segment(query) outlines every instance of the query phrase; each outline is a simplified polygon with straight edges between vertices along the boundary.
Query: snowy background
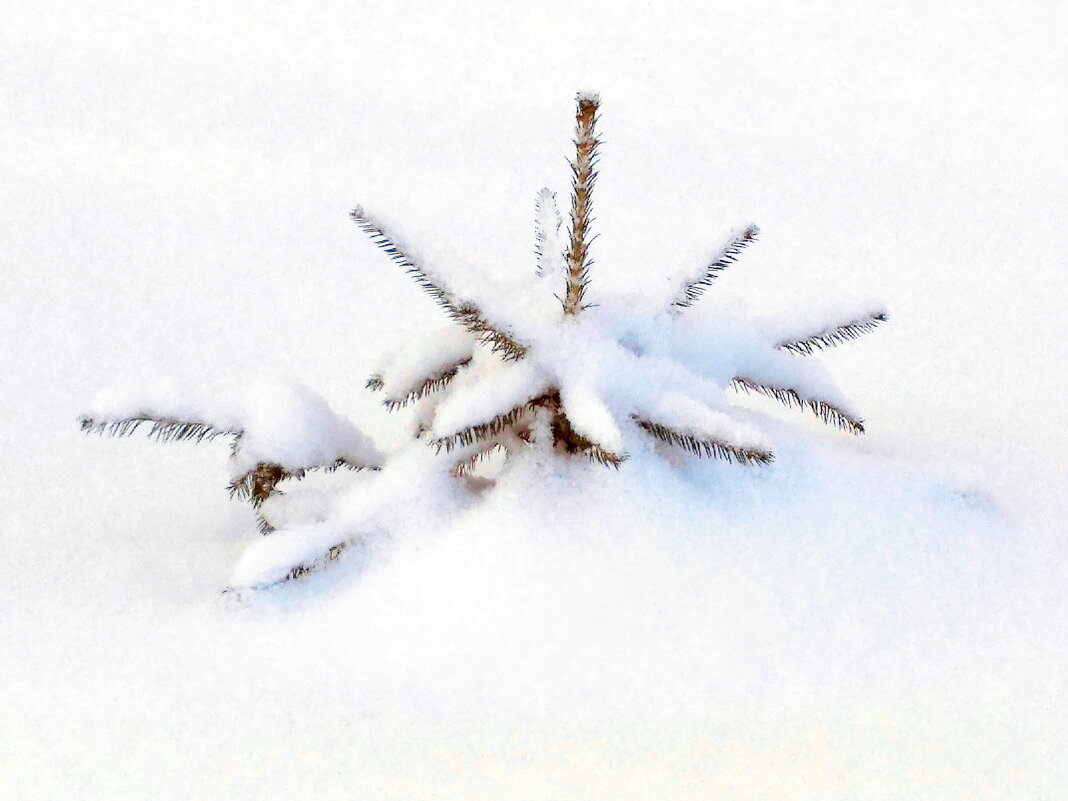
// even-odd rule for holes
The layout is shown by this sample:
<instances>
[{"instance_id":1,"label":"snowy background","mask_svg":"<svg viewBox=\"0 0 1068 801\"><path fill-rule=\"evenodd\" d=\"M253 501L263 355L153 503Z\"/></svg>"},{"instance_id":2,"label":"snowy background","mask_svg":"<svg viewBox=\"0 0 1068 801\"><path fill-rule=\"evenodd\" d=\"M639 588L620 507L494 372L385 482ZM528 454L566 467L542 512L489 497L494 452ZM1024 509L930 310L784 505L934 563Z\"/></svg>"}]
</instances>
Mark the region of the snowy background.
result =
<instances>
[{"instance_id":1,"label":"snowy background","mask_svg":"<svg viewBox=\"0 0 1068 801\"><path fill-rule=\"evenodd\" d=\"M15 799L444 799L882 799L1061 799L1068 790L1068 547L1065 543L1064 271L1066 264L1066 13L1058 2L957 4L901 3L281 3L39 3L6 10L0 32L0 231L0 450L8 466L0 490L0 796ZM399 517L392 535L313 582L241 605L219 594L255 526L249 510L226 499L226 444L169 446L83 437L75 419L102 386L165 376L244 382L248 373L284 374L316 387L388 446L397 429L361 386L378 352L442 320L432 303L367 243L346 215L358 201L390 220L446 270L493 275L532 269L534 194L546 184L566 197L575 90L599 89L604 103L594 286L656 292L739 225L757 221L765 235L714 288L719 301L770 318L874 296L891 309L891 325L821 358L864 414L870 434L859 440L803 424L764 472L706 464L625 466L619 473L582 465L508 477L490 501L444 521L431 502Z\"/></svg>"}]
</instances>

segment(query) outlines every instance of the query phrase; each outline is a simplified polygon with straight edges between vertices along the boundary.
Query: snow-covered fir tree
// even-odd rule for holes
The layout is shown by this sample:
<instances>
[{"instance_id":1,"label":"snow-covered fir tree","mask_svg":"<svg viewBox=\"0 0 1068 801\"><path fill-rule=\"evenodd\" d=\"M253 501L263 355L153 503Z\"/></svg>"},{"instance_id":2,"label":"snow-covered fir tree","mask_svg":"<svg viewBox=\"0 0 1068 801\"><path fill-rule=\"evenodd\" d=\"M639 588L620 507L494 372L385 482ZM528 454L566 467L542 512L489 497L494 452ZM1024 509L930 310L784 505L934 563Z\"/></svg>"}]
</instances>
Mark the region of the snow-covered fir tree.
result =
<instances>
[{"instance_id":1,"label":"snow-covered fir tree","mask_svg":"<svg viewBox=\"0 0 1068 801\"><path fill-rule=\"evenodd\" d=\"M811 355L869 332L888 318L882 309L866 309L823 324L773 326L721 313L706 318L687 313L759 235L754 224L739 229L678 287L673 300L660 309L642 310L625 303L592 303L597 286L592 268L592 198L597 176L599 98L593 93L578 94L569 220L566 232L554 193L543 188L535 199L534 256L524 291L505 305L458 291L443 274L415 259L394 232L385 230L362 206L351 217L392 260L411 275L445 312L450 324L403 345L383 359L367 383L391 410L411 409L415 432L409 447L385 459L367 436L306 387L258 383L234 395L166 385L102 395L80 421L84 430L122 436L141 430L160 441L231 439L229 492L252 503L264 538L252 542L235 570L234 586L262 588L299 577L333 560L398 510L413 509L404 499L435 498L433 514L448 514L450 493L491 485L479 472L480 461L496 456L513 457L531 449L619 468L633 451L648 444L749 466L770 465L774 454L760 414L730 403L731 392L756 393L815 414L821 421L856 435L864 431L862 420ZM301 494L293 485L311 473L340 469L376 472L347 490Z\"/></svg>"}]
</instances>

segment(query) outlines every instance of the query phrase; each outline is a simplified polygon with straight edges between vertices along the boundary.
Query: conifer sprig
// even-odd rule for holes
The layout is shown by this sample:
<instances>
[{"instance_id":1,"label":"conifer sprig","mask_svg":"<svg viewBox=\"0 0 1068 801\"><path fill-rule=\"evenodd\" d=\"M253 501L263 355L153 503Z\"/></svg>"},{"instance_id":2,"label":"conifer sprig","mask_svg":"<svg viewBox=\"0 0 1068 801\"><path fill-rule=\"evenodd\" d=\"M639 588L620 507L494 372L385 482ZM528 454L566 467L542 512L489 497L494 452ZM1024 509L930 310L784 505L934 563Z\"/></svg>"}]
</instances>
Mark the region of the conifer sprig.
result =
<instances>
[{"instance_id":1,"label":"conifer sprig","mask_svg":"<svg viewBox=\"0 0 1068 801\"><path fill-rule=\"evenodd\" d=\"M771 398L790 408L810 409L824 424L832 425L856 435L863 434L865 430L863 421L854 417L830 402L802 395L797 389L757 381L743 376L734 377L732 384L735 388L747 393L752 392Z\"/></svg>"},{"instance_id":2,"label":"conifer sprig","mask_svg":"<svg viewBox=\"0 0 1068 801\"><path fill-rule=\"evenodd\" d=\"M611 467L618 470L629 457L626 453L617 453L604 448L597 444L591 442L588 446L581 448L577 452L587 456L591 461L606 467Z\"/></svg>"},{"instance_id":3,"label":"conifer sprig","mask_svg":"<svg viewBox=\"0 0 1068 801\"><path fill-rule=\"evenodd\" d=\"M635 423L655 438L666 443L683 449L696 456L716 458L730 462L736 462L743 465L767 465L772 463L774 456L772 452L763 449L739 446L714 437L703 437L679 431L662 423L635 416Z\"/></svg>"},{"instance_id":4,"label":"conifer sprig","mask_svg":"<svg viewBox=\"0 0 1068 801\"><path fill-rule=\"evenodd\" d=\"M691 307L713 283L720 273L736 262L741 252L758 238L760 231L756 225L749 225L742 233L733 237L718 253L716 257L705 268L701 276L685 285L672 305L672 310L680 310Z\"/></svg>"},{"instance_id":5,"label":"conifer sprig","mask_svg":"<svg viewBox=\"0 0 1068 801\"><path fill-rule=\"evenodd\" d=\"M422 267L413 262L406 252L379 226L368 217L361 206L357 206L349 216L389 258L408 273L425 292L433 298L449 317L472 333L504 358L514 360L525 356L526 348L500 329L490 324L475 305L467 301L460 301Z\"/></svg>"},{"instance_id":6,"label":"conifer sprig","mask_svg":"<svg viewBox=\"0 0 1068 801\"><path fill-rule=\"evenodd\" d=\"M820 331L802 338L793 338L782 340L776 344L776 348L805 356L813 355L815 351L836 346L846 342L856 340L861 336L874 330L882 323L890 319L887 313L880 311L856 318L844 323L830 326Z\"/></svg>"},{"instance_id":7,"label":"conifer sprig","mask_svg":"<svg viewBox=\"0 0 1068 801\"><path fill-rule=\"evenodd\" d=\"M590 227L592 220L592 193L597 175L596 171L597 151L599 144L595 130L600 97L591 93L580 93L577 98L575 147L576 153L572 166L572 192L570 238L567 254L567 287L563 305L565 314L574 315L582 310L585 291L589 281L589 269L591 262L589 257Z\"/></svg>"},{"instance_id":8,"label":"conifer sprig","mask_svg":"<svg viewBox=\"0 0 1068 801\"><path fill-rule=\"evenodd\" d=\"M304 561L292 566L286 573L276 580L245 586L231 586L224 589L223 594L230 594L239 599L243 594L251 592L256 593L272 589L304 578L311 574L321 571L332 563L337 561L350 546L359 543L347 541L338 542L323 551L318 558ZM272 528L265 533L275 530Z\"/></svg>"},{"instance_id":9,"label":"conifer sprig","mask_svg":"<svg viewBox=\"0 0 1068 801\"><path fill-rule=\"evenodd\" d=\"M147 435L159 442L188 441L209 441L220 436L232 436L238 439L243 432L219 429L205 422L143 415L113 420L103 420L87 417L80 418L81 430L87 433L94 433L116 437L132 436L143 424L152 424Z\"/></svg>"},{"instance_id":10,"label":"conifer sprig","mask_svg":"<svg viewBox=\"0 0 1068 801\"><path fill-rule=\"evenodd\" d=\"M439 390L450 383L471 361L471 357L467 357L444 368L440 371L425 378L413 387L388 396L383 400L383 404L391 411L404 407L429 395ZM386 385L380 375L370 376L364 386L373 391L382 391Z\"/></svg>"},{"instance_id":11,"label":"conifer sprig","mask_svg":"<svg viewBox=\"0 0 1068 801\"><path fill-rule=\"evenodd\" d=\"M430 442L439 452L443 450L447 452L459 447L463 447L493 439L516 427L540 406L544 405L547 396L543 395L520 404L505 412L498 415L483 423L467 427L450 435L434 438Z\"/></svg>"},{"instance_id":12,"label":"conifer sprig","mask_svg":"<svg viewBox=\"0 0 1068 801\"><path fill-rule=\"evenodd\" d=\"M145 424L151 424L147 437L163 443L190 441L198 443L224 436L231 436L231 458L237 458L245 434L243 430L220 429L208 423L174 418L141 415L111 420L102 420L84 416L80 421L81 429L88 434L94 433L117 437L131 436ZM357 464L342 457L329 465L313 465L291 471L276 463L260 462L252 469L233 479L227 487L230 497L248 501L256 511L257 527L261 533L266 534L274 530L274 525L258 510L265 500L278 492L278 484L287 479L300 480L309 472L318 470L333 471L342 467L356 471L367 469L378 470L380 466Z\"/></svg>"}]
</instances>

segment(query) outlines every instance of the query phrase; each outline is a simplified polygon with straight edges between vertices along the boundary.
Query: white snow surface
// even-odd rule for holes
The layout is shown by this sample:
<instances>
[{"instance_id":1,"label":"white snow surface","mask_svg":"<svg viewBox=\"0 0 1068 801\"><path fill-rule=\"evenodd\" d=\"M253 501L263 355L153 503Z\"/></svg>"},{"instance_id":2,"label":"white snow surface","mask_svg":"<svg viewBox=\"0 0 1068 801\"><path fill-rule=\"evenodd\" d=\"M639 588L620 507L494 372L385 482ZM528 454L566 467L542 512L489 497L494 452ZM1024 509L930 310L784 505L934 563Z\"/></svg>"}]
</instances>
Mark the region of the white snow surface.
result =
<instances>
[{"instance_id":1,"label":"white snow surface","mask_svg":"<svg viewBox=\"0 0 1068 801\"><path fill-rule=\"evenodd\" d=\"M1064 4L1038 1L1019 14L1002 4L786 3L427 3L123 4L61 1L15 4L4 13L0 135L0 455L0 799L406 800L851 799L1058 800L1068 785L1068 572L1062 286L1068 248ZM448 321L346 218L357 200L392 225L418 258L525 332L559 310L560 276L535 277L531 205L542 185L567 198L575 90L601 91L601 149L588 320L605 331L597 392L616 418L642 397L626 373L643 352L648 377L765 432L778 457L772 467L746 469L663 450L623 425L628 460L619 471L527 451L485 492L455 482L431 449L412 450L405 412L390 416L363 386L377 356ZM151 375L222 376L266 372L294 378L374 437L392 469L312 475L268 503L285 528L262 538L250 508L227 498L229 446L85 437L73 421L100 386L143 384ZM869 293L885 303L893 320L861 340L803 360L855 402L869 433L855 439L765 402L722 392L740 352L730 331L748 319L766 343L784 326L838 321L807 311ZM656 321L684 278L749 218L763 234L680 321L698 331L731 321L707 348ZM267 576L288 547L303 555L331 525L360 541L317 577L262 593L221 593L261 547Z\"/></svg>"}]
</instances>

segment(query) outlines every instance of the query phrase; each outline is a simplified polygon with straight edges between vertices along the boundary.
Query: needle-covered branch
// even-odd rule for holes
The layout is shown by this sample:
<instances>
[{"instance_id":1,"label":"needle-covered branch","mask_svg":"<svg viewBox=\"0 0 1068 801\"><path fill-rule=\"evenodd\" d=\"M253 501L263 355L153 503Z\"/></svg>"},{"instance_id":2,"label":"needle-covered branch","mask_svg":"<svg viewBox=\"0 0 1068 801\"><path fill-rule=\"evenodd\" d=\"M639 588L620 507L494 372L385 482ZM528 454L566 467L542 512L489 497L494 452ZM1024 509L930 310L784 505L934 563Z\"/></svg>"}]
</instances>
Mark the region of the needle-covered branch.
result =
<instances>
[{"instance_id":1,"label":"needle-covered branch","mask_svg":"<svg viewBox=\"0 0 1068 801\"><path fill-rule=\"evenodd\" d=\"M756 464L765 465L772 463L774 456L770 451L753 447L739 446L712 436L683 432L662 423L636 416L634 420L637 425L657 440L682 449L696 456L715 458L744 465Z\"/></svg>"},{"instance_id":2,"label":"needle-covered branch","mask_svg":"<svg viewBox=\"0 0 1068 801\"><path fill-rule=\"evenodd\" d=\"M424 398L448 385L472 360L468 357L445 367L435 373L420 380L416 385L391 392L384 398L383 403L390 411L394 411ZM368 378L365 386L372 391L382 391L386 386L382 376L377 374Z\"/></svg>"},{"instance_id":3,"label":"needle-covered branch","mask_svg":"<svg viewBox=\"0 0 1068 801\"><path fill-rule=\"evenodd\" d=\"M470 426L454 433L434 438L429 443L439 451L443 450L447 452L456 448L469 446L475 443L488 441L518 427L527 421L532 414L543 402L543 398L536 398L523 403L482 423Z\"/></svg>"},{"instance_id":4,"label":"needle-covered branch","mask_svg":"<svg viewBox=\"0 0 1068 801\"><path fill-rule=\"evenodd\" d=\"M874 330L882 323L889 319L887 312L879 311L862 315L843 323L829 326L817 332L801 337L792 337L781 340L776 344L776 348L805 356L813 355L817 350L833 347L846 342L856 340L861 336Z\"/></svg>"},{"instance_id":5,"label":"needle-covered branch","mask_svg":"<svg viewBox=\"0 0 1068 801\"><path fill-rule=\"evenodd\" d=\"M759 228L755 225L750 225L742 233L735 236L722 248L703 270L700 276L684 285L671 307L673 311L680 311L693 305L714 282L720 273L736 262L741 252L759 237Z\"/></svg>"},{"instance_id":6,"label":"needle-covered branch","mask_svg":"<svg viewBox=\"0 0 1068 801\"><path fill-rule=\"evenodd\" d=\"M242 431L221 429L202 421L141 415L116 419L100 419L86 416L80 419L81 431L117 437L131 436L145 424L149 424L148 437L160 442L190 441L199 442L212 440L220 436L240 437Z\"/></svg>"},{"instance_id":7,"label":"needle-covered branch","mask_svg":"<svg viewBox=\"0 0 1068 801\"><path fill-rule=\"evenodd\" d=\"M377 224L368 217L361 206L357 206L349 216L392 261L411 275L416 282L446 313L450 318L462 326L506 359L520 359L525 355L526 349L506 333L489 323L473 303L457 299L441 282L412 260L408 254Z\"/></svg>"},{"instance_id":8,"label":"needle-covered branch","mask_svg":"<svg viewBox=\"0 0 1068 801\"><path fill-rule=\"evenodd\" d=\"M775 400L788 407L811 410L824 424L832 425L856 435L864 433L863 421L853 416L833 403L817 398L804 395L798 390L794 388L759 382L743 376L734 377L732 384L735 388L746 393L752 392Z\"/></svg>"}]
</instances>

